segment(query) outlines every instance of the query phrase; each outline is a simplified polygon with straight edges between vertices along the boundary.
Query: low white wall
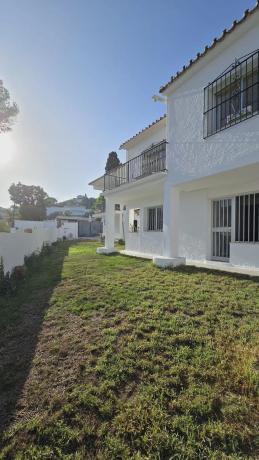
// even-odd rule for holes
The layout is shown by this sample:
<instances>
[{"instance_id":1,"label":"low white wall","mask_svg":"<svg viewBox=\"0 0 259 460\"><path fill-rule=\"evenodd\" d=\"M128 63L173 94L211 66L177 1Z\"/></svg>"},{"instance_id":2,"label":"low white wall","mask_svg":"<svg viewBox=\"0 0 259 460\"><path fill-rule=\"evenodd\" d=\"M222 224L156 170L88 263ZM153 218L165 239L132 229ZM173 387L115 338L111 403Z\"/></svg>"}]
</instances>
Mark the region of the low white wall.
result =
<instances>
[{"instance_id":1,"label":"low white wall","mask_svg":"<svg viewBox=\"0 0 259 460\"><path fill-rule=\"evenodd\" d=\"M23 220L15 220L14 225L15 228L19 230L20 229L32 229L51 228L56 228L57 226L57 221L55 220L34 221Z\"/></svg>"},{"instance_id":2,"label":"low white wall","mask_svg":"<svg viewBox=\"0 0 259 460\"><path fill-rule=\"evenodd\" d=\"M16 230L25 230L29 229L33 230L40 229L52 229L57 230L57 234L57 238L62 239L65 235L66 239L78 239L78 222L74 222L66 221L62 222L60 227L57 229L57 220L32 221L20 220L15 220L15 224L14 226Z\"/></svg>"},{"instance_id":3,"label":"low white wall","mask_svg":"<svg viewBox=\"0 0 259 460\"><path fill-rule=\"evenodd\" d=\"M230 243L230 264L237 266L245 266L251 268L255 268L259 269L259 243Z\"/></svg>"},{"instance_id":4,"label":"low white wall","mask_svg":"<svg viewBox=\"0 0 259 460\"><path fill-rule=\"evenodd\" d=\"M24 265L24 257L32 254L33 252L40 251L44 243L46 244L50 244L57 241L58 233L56 228L51 228L47 229L41 228L43 229L33 229L31 233L24 232L23 230L19 230L13 233L0 233L0 257L3 257L4 267L5 272L10 271L10 273L15 266Z\"/></svg>"}]
</instances>

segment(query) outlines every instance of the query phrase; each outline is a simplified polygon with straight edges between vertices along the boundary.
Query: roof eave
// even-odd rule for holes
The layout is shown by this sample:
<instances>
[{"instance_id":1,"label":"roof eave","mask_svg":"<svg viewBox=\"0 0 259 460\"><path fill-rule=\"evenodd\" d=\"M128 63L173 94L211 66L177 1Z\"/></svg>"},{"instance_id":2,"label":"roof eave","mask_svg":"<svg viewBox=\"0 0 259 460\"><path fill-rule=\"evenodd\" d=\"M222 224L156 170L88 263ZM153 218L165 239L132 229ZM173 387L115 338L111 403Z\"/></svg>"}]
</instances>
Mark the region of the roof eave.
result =
<instances>
[{"instance_id":1,"label":"roof eave","mask_svg":"<svg viewBox=\"0 0 259 460\"><path fill-rule=\"evenodd\" d=\"M154 122L133 136L122 144L120 145L119 150L124 150L130 148L130 147L135 145L139 139L147 135L150 131L150 130L154 130L157 129L158 126L163 123L166 118L166 114L165 114L162 116Z\"/></svg>"},{"instance_id":2,"label":"roof eave","mask_svg":"<svg viewBox=\"0 0 259 460\"><path fill-rule=\"evenodd\" d=\"M234 21L229 29L224 29L220 37L213 39L212 45L207 45L201 53L197 53L195 59L190 59L188 65L184 65L182 69L175 74L177 75L172 76L169 82L162 86L160 88L159 92L165 95L169 94L171 89L172 85L188 71L195 64L210 51L216 46L220 43L229 35L240 25L257 10L259 9L259 1L257 0L256 5L252 9L248 9L244 11L243 17L239 20Z\"/></svg>"}]
</instances>

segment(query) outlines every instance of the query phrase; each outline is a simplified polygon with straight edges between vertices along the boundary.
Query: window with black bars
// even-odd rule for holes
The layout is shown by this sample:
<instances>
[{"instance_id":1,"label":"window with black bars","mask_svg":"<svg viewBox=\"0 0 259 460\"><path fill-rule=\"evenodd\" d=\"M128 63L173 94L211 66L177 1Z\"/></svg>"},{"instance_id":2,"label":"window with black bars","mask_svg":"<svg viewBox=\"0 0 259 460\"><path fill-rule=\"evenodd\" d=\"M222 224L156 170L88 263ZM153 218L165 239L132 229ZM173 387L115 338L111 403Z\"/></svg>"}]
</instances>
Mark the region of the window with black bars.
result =
<instances>
[{"instance_id":1,"label":"window with black bars","mask_svg":"<svg viewBox=\"0 0 259 460\"><path fill-rule=\"evenodd\" d=\"M259 242L259 193L251 193L253 194L240 195L235 198L236 203L235 212L235 242L249 242L254 243Z\"/></svg>"},{"instance_id":2,"label":"window with black bars","mask_svg":"<svg viewBox=\"0 0 259 460\"><path fill-rule=\"evenodd\" d=\"M259 84L258 71L259 49L252 54L245 58L241 58L232 65L232 68L224 73L207 86L204 90L204 123L203 130L205 138L232 126L256 115L259 111Z\"/></svg>"},{"instance_id":3,"label":"window with black bars","mask_svg":"<svg viewBox=\"0 0 259 460\"><path fill-rule=\"evenodd\" d=\"M147 211L147 231L162 231L163 229L163 208L161 205L160 207L156 207L148 208Z\"/></svg>"}]
</instances>

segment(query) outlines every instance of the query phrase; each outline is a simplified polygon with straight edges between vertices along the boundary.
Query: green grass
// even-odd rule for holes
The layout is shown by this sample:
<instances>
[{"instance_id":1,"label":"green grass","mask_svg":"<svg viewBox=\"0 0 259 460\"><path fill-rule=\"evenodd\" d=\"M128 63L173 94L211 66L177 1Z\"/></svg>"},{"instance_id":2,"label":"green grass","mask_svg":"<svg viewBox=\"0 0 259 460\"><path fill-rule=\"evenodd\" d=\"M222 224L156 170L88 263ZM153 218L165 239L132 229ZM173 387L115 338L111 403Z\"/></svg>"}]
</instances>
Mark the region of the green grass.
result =
<instances>
[{"instance_id":1,"label":"green grass","mask_svg":"<svg viewBox=\"0 0 259 460\"><path fill-rule=\"evenodd\" d=\"M186 267L170 270L162 270L155 267L148 261L115 255L107 256L95 255L96 243L61 243L28 269L24 286L9 301L0 299L0 392L0 419L3 429L0 460L69 459L163 460L176 459L258 459L259 385L258 335L259 325L259 282L255 279Z\"/></svg>"}]
</instances>

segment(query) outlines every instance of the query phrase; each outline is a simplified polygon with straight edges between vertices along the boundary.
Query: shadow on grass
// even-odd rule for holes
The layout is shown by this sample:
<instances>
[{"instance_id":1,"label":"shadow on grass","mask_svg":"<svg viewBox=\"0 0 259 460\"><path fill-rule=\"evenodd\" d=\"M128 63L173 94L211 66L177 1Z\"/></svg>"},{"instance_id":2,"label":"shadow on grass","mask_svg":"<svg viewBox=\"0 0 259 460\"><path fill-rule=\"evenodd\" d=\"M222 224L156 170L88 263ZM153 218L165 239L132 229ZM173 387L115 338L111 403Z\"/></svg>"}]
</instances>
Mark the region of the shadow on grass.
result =
<instances>
[{"instance_id":1,"label":"shadow on grass","mask_svg":"<svg viewBox=\"0 0 259 460\"><path fill-rule=\"evenodd\" d=\"M61 279L62 268L64 259L68 253L69 247L72 243L64 242L51 247L50 252L32 259L27 268L25 279L20 286L15 294L9 297L4 298L0 298L0 445L2 432L6 430L14 418L18 402L23 390L24 385L30 371L43 321L50 304L49 303L53 291Z\"/></svg>"}]
</instances>

